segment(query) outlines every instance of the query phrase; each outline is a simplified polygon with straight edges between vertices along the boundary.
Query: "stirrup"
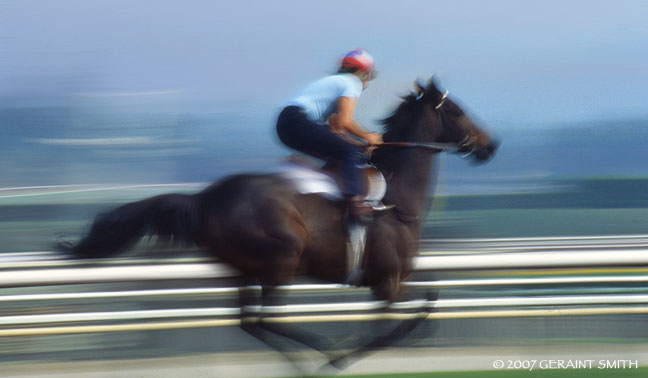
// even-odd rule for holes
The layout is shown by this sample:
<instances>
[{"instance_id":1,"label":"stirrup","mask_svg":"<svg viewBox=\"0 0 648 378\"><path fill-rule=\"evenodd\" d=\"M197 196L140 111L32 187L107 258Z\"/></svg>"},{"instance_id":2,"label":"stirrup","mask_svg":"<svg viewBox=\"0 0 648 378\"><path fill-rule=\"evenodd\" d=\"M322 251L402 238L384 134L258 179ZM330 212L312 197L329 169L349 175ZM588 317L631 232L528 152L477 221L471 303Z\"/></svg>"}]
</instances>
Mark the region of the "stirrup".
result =
<instances>
[{"instance_id":1,"label":"stirrup","mask_svg":"<svg viewBox=\"0 0 648 378\"><path fill-rule=\"evenodd\" d=\"M371 205L373 211L376 212L384 211L392 209L396 206L392 204L385 204L381 201L374 201L376 202L372 202Z\"/></svg>"}]
</instances>

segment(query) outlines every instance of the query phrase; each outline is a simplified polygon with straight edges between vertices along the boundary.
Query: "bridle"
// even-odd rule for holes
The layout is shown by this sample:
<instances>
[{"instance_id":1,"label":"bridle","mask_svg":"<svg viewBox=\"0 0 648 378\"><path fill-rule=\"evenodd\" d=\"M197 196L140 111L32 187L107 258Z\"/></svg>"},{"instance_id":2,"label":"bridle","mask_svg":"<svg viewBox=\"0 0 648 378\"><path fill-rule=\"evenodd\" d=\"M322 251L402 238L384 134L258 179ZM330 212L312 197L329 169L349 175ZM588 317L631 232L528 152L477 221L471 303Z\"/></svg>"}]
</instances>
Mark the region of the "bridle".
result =
<instances>
[{"instance_id":1,"label":"bridle","mask_svg":"<svg viewBox=\"0 0 648 378\"><path fill-rule=\"evenodd\" d=\"M477 137L469 132L467 132L465 137L457 143L428 143L406 142L385 142L379 145L371 145L378 149L386 147L414 148L428 150L432 152L442 152L452 150L462 151L467 150L468 152L461 157L466 157L472 154L476 148L474 143ZM442 96L440 101L434 108L442 111L443 105L445 104L448 97L449 92L447 89ZM424 96L421 94L416 97L417 101ZM444 122L445 116L441 117L441 122Z\"/></svg>"},{"instance_id":2,"label":"bridle","mask_svg":"<svg viewBox=\"0 0 648 378\"><path fill-rule=\"evenodd\" d=\"M436 110L439 110L444 104L446 100L449 93L449 90L446 90L444 94L443 94L441 99L439 103L435 107Z\"/></svg>"}]
</instances>

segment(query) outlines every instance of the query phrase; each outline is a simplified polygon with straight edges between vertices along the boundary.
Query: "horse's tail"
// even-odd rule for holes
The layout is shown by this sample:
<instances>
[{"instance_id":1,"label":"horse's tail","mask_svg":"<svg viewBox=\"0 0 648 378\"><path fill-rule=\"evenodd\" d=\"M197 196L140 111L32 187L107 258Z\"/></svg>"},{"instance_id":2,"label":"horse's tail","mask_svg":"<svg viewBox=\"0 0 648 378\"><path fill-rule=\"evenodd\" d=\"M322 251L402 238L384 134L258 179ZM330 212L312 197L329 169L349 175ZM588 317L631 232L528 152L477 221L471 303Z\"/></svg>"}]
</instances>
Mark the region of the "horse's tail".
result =
<instances>
[{"instance_id":1,"label":"horse's tail","mask_svg":"<svg viewBox=\"0 0 648 378\"><path fill-rule=\"evenodd\" d=\"M125 251L135 245L141 237L148 234L161 236L177 242L198 243L197 237L200 221L199 195L171 194L165 194L126 204L106 213L100 214L95 218L88 233L75 245L64 241L58 245L59 250L68 254L75 258L97 258L111 256Z\"/></svg>"}]
</instances>

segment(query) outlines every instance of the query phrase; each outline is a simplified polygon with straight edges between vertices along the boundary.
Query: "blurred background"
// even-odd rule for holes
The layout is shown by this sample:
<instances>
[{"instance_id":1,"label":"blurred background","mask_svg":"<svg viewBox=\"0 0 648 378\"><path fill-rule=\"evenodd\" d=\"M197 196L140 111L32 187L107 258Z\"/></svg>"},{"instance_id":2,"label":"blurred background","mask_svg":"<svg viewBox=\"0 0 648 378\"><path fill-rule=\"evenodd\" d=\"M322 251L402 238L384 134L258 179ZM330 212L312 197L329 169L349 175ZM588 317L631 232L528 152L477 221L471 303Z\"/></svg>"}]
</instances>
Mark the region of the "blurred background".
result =
<instances>
[{"instance_id":1,"label":"blurred background","mask_svg":"<svg viewBox=\"0 0 648 378\"><path fill-rule=\"evenodd\" d=\"M503 141L493 162L476 168L454 155L442 156L434 202L424 228L425 250L433 255L480 253L583 250L609 248L641 253L645 248L648 225L648 30L648 8L644 1L548 1L533 3L508 0L412 1L198 1L150 0L128 1L0 1L0 248L3 270L34 277L34 270L62 266L48 253L58 234L79 235L97 212L128 201L164 192L194 192L213 181L234 172L270 170L289 154L274 136L274 123L280 109L304 84L334 71L341 56L352 48L365 47L376 59L380 74L358 102L358 118L368 129L379 131L378 120L390 114L415 79L436 76L471 117ZM261 348L229 328L237 337L235 346L195 341L202 331L88 333L81 336L0 337L0 362L8 363L46 358L56 360L140 357ZM585 327L581 317L516 319L519 324L500 338L481 332L489 321L446 320L439 328L440 337L419 339L420 346L544 345L557 339L624 342L632 334L636 343L645 335L632 332L645 314L587 318L591 327ZM170 286L161 280L148 284L133 282L57 286L26 284L3 289L1 306L4 316L95 311L118 304L125 309L158 308L147 301L69 302L49 298L44 302L14 302L19 295L65 292L125 291ZM643 262L603 273L599 270L563 271L451 270L439 279L541 275L547 277L642 275ZM590 293L645 294L639 278L630 287L615 283L588 288ZM537 288L536 295L576 295L586 289L559 286ZM500 295L502 286L493 292L440 291L449 298ZM214 283L189 280L180 287L210 287ZM503 331L511 319L500 319L488 325ZM531 292L508 287L504 295L527 295ZM3 327L18 327L23 320L6 318ZM191 307L202 300L194 298L177 306ZM541 333L536 325L551 322ZM174 347L167 341L187 339Z\"/></svg>"}]
</instances>

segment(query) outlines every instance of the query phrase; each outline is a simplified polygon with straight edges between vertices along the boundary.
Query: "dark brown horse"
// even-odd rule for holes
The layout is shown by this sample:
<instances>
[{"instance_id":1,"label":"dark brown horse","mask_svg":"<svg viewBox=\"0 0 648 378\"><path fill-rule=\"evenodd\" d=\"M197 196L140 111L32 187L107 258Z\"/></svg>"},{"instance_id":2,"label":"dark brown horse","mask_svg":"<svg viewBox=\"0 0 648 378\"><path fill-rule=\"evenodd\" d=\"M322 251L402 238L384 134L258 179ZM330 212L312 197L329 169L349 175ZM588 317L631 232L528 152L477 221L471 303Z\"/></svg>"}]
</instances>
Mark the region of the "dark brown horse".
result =
<instances>
[{"instance_id":1,"label":"dark brown horse","mask_svg":"<svg viewBox=\"0 0 648 378\"><path fill-rule=\"evenodd\" d=\"M242 174L229 177L194 195L167 194L124 205L111 212L97 216L88 234L76 245L67 245L67 250L78 258L106 257L124 251L135 244L142 235L155 234L175 240L185 240L196 244L209 254L238 269L247 283L257 281L262 287L262 304L267 304L275 286L288 284L299 274L330 282L339 283L344 281L347 270L346 232L344 223L345 205L317 195L299 194L292 182L280 176L269 174ZM402 283L412 272L421 232L421 222L434 178L435 159L445 145L481 161L487 161L496 150L496 143L467 117L459 106L440 91L432 80L427 85L416 84L416 91L405 97L395 112L383 121L385 145L374 151L372 161L383 173L387 181L386 202L394 205L393 209L376 214L368 228L362 285L370 288L377 299L393 302L401 297ZM276 347L281 345L270 341L269 334L280 334L321 350L330 348L331 344L305 333L258 321L253 323L241 322L245 330ZM367 350L387 343L404 330L413 328L411 324L376 339L361 350ZM250 294L243 290L240 295L243 315L251 300Z\"/></svg>"}]
</instances>

